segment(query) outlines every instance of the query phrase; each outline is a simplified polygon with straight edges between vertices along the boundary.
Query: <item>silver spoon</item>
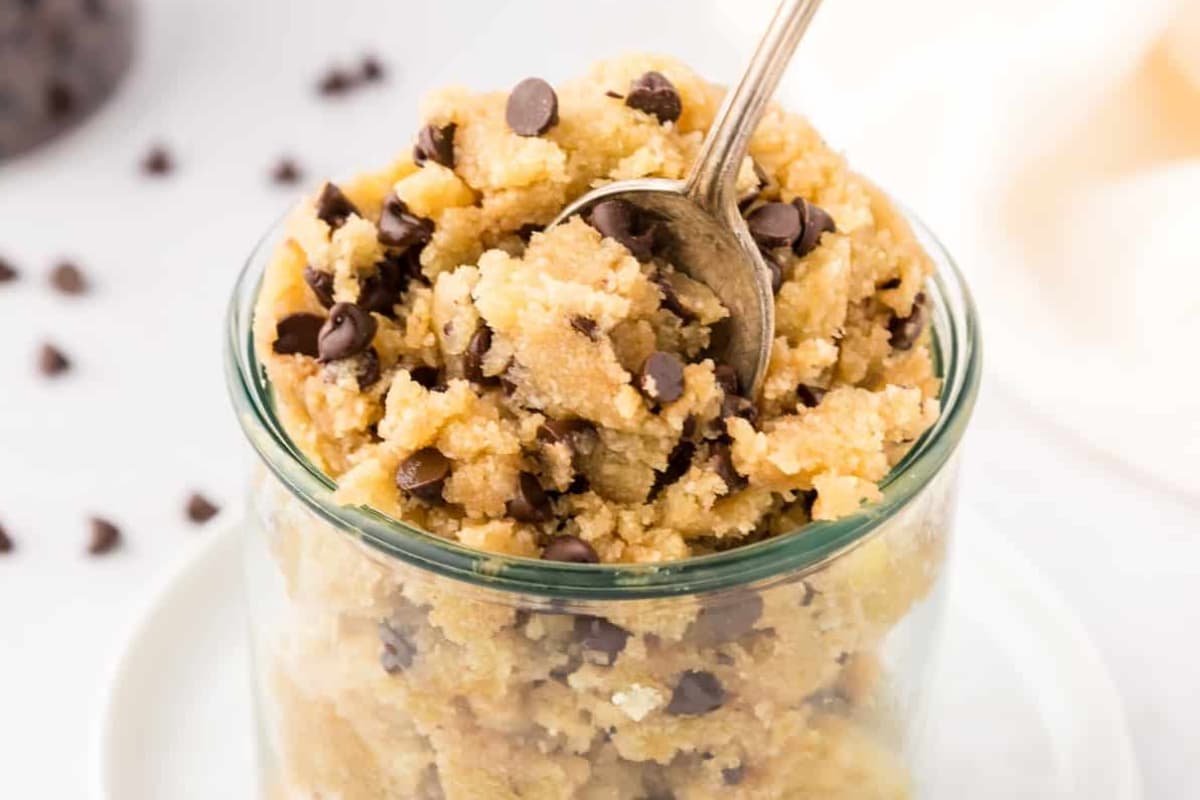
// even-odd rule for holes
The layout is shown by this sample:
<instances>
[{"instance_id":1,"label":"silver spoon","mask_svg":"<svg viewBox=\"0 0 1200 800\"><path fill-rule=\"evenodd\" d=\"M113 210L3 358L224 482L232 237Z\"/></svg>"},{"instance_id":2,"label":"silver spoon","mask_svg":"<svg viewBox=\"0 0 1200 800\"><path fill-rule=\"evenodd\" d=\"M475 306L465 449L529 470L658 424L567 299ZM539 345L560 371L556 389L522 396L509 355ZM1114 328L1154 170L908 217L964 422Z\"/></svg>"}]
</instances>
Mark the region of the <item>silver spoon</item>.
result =
<instances>
[{"instance_id":1,"label":"silver spoon","mask_svg":"<svg viewBox=\"0 0 1200 800\"><path fill-rule=\"evenodd\" d=\"M557 224L607 199L623 199L651 213L667 231L664 256L685 273L710 287L730 312L727 328L712 346L713 357L735 369L745 395L756 398L764 376L774 332L774 302L770 272L737 207L735 182L751 136L800 40L820 4L820 0L782 0L737 87L728 92L689 175L682 181L652 178L614 182L587 193L565 208L551 224Z\"/></svg>"}]
</instances>

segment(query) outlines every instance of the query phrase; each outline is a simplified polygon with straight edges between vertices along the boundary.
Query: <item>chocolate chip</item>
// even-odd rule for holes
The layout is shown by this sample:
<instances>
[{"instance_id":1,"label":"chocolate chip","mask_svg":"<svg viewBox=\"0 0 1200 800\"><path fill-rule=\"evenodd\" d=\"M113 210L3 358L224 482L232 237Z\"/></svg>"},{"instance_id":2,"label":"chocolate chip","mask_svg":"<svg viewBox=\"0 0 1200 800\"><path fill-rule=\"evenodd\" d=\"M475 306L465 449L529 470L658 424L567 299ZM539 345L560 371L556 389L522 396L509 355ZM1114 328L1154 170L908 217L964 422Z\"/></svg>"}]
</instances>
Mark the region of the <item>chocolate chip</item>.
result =
<instances>
[{"instance_id":1,"label":"chocolate chip","mask_svg":"<svg viewBox=\"0 0 1200 800\"><path fill-rule=\"evenodd\" d=\"M551 515L551 508L549 499L541 487L535 476L528 473L522 472L519 476L517 484L516 495L506 502L506 512L509 516L522 522L533 523L546 521Z\"/></svg>"},{"instance_id":2,"label":"chocolate chip","mask_svg":"<svg viewBox=\"0 0 1200 800\"><path fill-rule=\"evenodd\" d=\"M271 172L271 178L273 182L282 185L292 185L298 182L302 176L302 171L295 161L289 158L284 157L279 160L273 168Z\"/></svg>"},{"instance_id":3,"label":"chocolate chip","mask_svg":"<svg viewBox=\"0 0 1200 800\"><path fill-rule=\"evenodd\" d=\"M363 82L373 83L382 81L385 75L385 70L381 61L376 57L372 55L367 55L362 60L360 67L360 77Z\"/></svg>"},{"instance_id":4,"label":"chocolate chip","mask_svg":"<svg viewBox=\"0 0 1200 800\"><path fill-rule=\"evenodd\" d=\"M569 534L557 536L544 549L541 556L543 560L578 563L599 563L599 556L590 544L575 536Z\"/></svg>"},{"instance_id":5,"label":"chocolate chip","mask_svg":"<svg viewBox=\"0 0 1200 800\"><path fill-rule=\"evenodd\" d=\"M436 448L429 447L415 452L401 462L396 472L396 484L400 489L417 498L429 503L441 502L443 485L451 470L451 461Z\"/></svg>"},{"instance_id":6,"label":"chocolate chip","mask_svg":"<svg viewBox=\"0 0 1200 800\"><path fill-rule=\"evenodd\" d=\"M477 328L469 341L463 356L463 367L464 375L468 380L478 383L484 383L486 379L483 370L483 361L492 344L492 330L482 322Z\"/></svg>"},{"instance_id":7,"label":"chocolate chip","mask_svg":"<svg viewBox=\"0 0 1200 800\"><path fill-rule=\"evenodd\" d=\"M19 271L10 263L0 257L0 283L5 283L17 280L19 276Z\"/></svg>"},{"instance_id":8,"label":"chocolate chip","mask_svg":"<svg viewBox=\"0 0 1200 800\"><path fill-rule=\"evenodd\" d=\"M733 417L737 417L745 419L753 425L757 419L757 408L752 401L738 395L726 395L721 402L720 418L724 420Z\"/></svg>"},{"instance_id":9,"label":"chocolate chip","mask_svg":"<svg viewBox=\"0 0 1200 800\"><path fill-rule=\"evenodd\" d=\"M548 419L537 429L537 437L541 440L548 443L564 443L574 449L579 437L594 432L594 426L585 420L577 419L564 420Z\"/></svg>"},{"instance_id":10,"label":"chocolate chip","mask_svg":"<svg viewBox=\"0 0 1200 800\"><path fill-rule=\"evenodd\" d=\"M407 248L413 245L423 245L431 239L435 224L431 220L417 216L409 212L407 205L393 192L385 199L378 225L378 241L387 246L399 248Z\"/></svg>"},{"instance_id":11,"label":"chocolate chip","mask_svg":"<svg viewBox=\"0 0 1200 800\"><path fill-rule=\"evenodd\" d=\"M440 370L436 367L423 365L411 368L408 373L413 381L428 390L432 390L440 384Z\"/></svg>"},{"instance_id":12,"label":"chocolate chip","mask_svg":"<svg viewBox=\"0 0 1200 800\"><path fill-rule=\"evenodd\" d=\"M660 291L662 307L679 317L685 323L695 320L696 316L691 310L684 306L670 281L663 274L656 274L652 281Z\"/></svg>"},{"instance_id":13,"label":"chocolate chip","mask_svg":"<svg viewBox=\"0 0 1200 800\"><path fill-rule=\"evenodd\" d=\"M14 551L15 546L13 541L4 528L0 525L0 555Z\"/></svg>"},{"instance_id":14,"label":"chocolate chip","mask_svg":"<svg viewBox=\"0 0 1200 800\"><path fill-rule=\"evenodd\" d=\"M691 442L684 440L679 440L669 455L666 466L663 471L656 474L654 483L647 497L647 501L651 501L660 493L662 489L678 481L690 468L695 452L695 445Z\"/></svg>"},{"instance_id":15,"label":"chocolate chip","mask_svg":"<svg viewBox=\"0 0 1200 800\"><path fill-rule=\"evenodd\" d=\"M893 277L877 285L877 289L882 290L892 290L900 287L902 283L902 279L899 277Z\"/></svg>"},{"instance_id":16,"label":"chocolate chip","mask_svg":"<svg viewBox=\"0 0 1200 800\"><path fill-rule=\"evenodd\" d=\"M359 211L338 186L330 182L326 182L317 200L316 207L316 217L325 222L334 230L340 228L351 215L360 215Z\"/></svg>"},{"instance_id":17,"label":"chocolate chip","mask_svg":"<svg viewBox=\"0 0 1200 800\"><path fill-rule=\"evenodd\" d=\"M357 82L354 76L339 67L332 67L319 79L317 87L319 93L325 96L336 96L344 94L353 88Z\"/></svg>"},{"instance_id":18,"label":"chocolate chip","mask_svg":"<svg viewBox=\"0 0 1200 800\"><path fill-rule=\"evenodd\" d=\"M370 348L360 356L356 376L357 383L360 390L366 390L377 382L381 376L381 366L378 353L374 348Z\"/></svg>"},{"instance_id":19,"label":"chocolate chip","mask_svg":"<svg viewBox=\"0 0 1200 800\"><path fill-rule=\"evenodd\" d=\"M724 482L728 491L734 491L746 486L747 479L738 473L734 465L730 447L728 443L720 443L714 447L711 462L712 469Z\"/></svg>"},{"instance_id":20,"label":"chocolate chip","mask_svg":"<svg viewBox=\"0 0 1200 800\"><path fill-rule=\"evenodd\" d=\"M722 778L725 785L734 786L738 785L743 781L745 769L743 765L740 764L731 768L725 768L721 770Z\"/></svg>"},{"instance_id":21,"label":"chocolate chip","mask_svg":"<svg viewBox=\"0 0 1200 800\"><path fill-rule=\"evenodd\" d=\"M793 249L797 256L803 257L816 248L823 233L836 231L836 226L831 216L822 208L799 197L793 200L792 204L796 207L800 214L802 222L802 233L794 242Z\"/></svg>"},{"instance_id":22,"label":"chocolate chip","mask_svg":"<svg viewBox=\"0 0 1200 800\"><path fill-rule=\"evenodd\" d=\"M192 523L202 524L210 520L218 514L221 509L202 495L198 493L193 493L189 498L185 507L186 516Z\"/></svg>"},{"instance_id":23,"label":"chocolate chip","mask_svg":"<svg viewBox=\"0 0 1200 800\"><path fill-rule=\"evenodd\" d=\"M702 715L720 708L726 700L726 692L718 678L710 672L689 670L682 674L673 692L672 697L665 710L669 715Z\"/></svg>"},{"instance_id":24,"label":"chocolate chip","mask_svg":"<svg viewBox=\"0 0 1200 800\"><path fill-rule=\"evenodd\" d=\"M306 266L303 273L304 281L310 288L322 306L328 310L334 303L334 277L332 273L316 269L310 266Z\"/></svg>"},{"instance_id":25,"label":"chocolate chip","mask_svg":"<svg viewBox=\"0 0 1200 800\"><path fill-rule=\"evenodd\" d=\"M81 270L73 263L65 261L56 265L51 272L49 278L51 286L61 293L69 295L79 295L85 293L88 288L88 283Z\"/></svg>"},{"instance_id":26,"label":"chocolate chip","mask_svg":"<svg viewBox=\"0 0 1200 800\"><path fill-rule=\"evenodd\" d=\"M908 317L893 317L889 323L890 341L891 346L899 350L908 350L914 345L926 326L928 316L926 295L922 292L917 294L914 300L911 313Z\"/></svg>"},{"instance_id":27,"label":"chocolate chip","mask_svg":"<svg viewBox=\"0 0 1200 800\"><path fill-rule=\"evenodd\" d=\"M113 550L119 545L121 537L120 530L112 523L102 518L94 517L89 520L90 534L87 552L92 555L103 555Z\"/></svg>"},{"instance_id":28,"label":"chocolate chip","mask_svg":"<svg viewBox=\"0 0 1200 800\"><path fill-rule=\"evenodd\" d=\"M680 117L682 110L681 98L673 84L661 73L654 71L649 71L633 81L625 101L626 105L654 116L662 123L674 122Z\"/></svg>"},{"instance_id":29,"label":"chocolate chip","mask_svg":"<svg viewBox=\"0 0 1200 800\"><path fill-rule=\"evenodd\" d=\"M625 200L618 199L602 200L593 206L587 220L589 224L604 236L611 238L623 245L639 260L645 260L651 257L658 233L659 226L633 204Z\"/></svg>"},{"instance_id":30,"label":"chocolate chip","mask_svg":"<svg viewBox=\"0 0 1200 800\"><path fill-rule=\"evenodd\" d=\"M689 634L704 646L712 646L737 640L751 631L761 617L763 609L763 600L757 593L750 591L740 591L711 604L702 607L696 619L689 627Z\"/></svg>"},{"instance_id":31,"label":"chocolate chip","mask_svg":"<svg viewBox=\"0 0 1200 800\"><path fill-rule=\"evenodd\" d=\"M71 365L70 359L52 344L45 343L39 348L38 361L39 372L48 377L57 376L67 371Z\"/></svg>"},{"instance_id":32,"label":"chocolate chip","mask_svg":"<svg viewBox=\"0 0 1200 800\"><path fill-rule=\"evenodd\" d=\"M638 380L638 387L645 396L660 403L670 403L682 397L684 386L683 365L679 358L672 354L657 350L649 356L643 365Z\"/></svg>"},{"instance_id":33,"label":"chocolate chip","mask_svg":"<svg viewBox=\"0 0 1200 800\"><path fill-rule=\"evenodd\" d=\"M454 145L454 135L457 127L454 122L441 127L430 124L425 125L419 132L412 154L413 159L416 164L421 165L428 161L432 161L448 168L453 168L455 164Z\"/></svg>"},{"instance_id":34,"label":"chocolate chip","mask_svg":"<svg viewBox=\"0 0 1200 800\"><path fill-rule=\"evenodd\" d=\"M718 364L714 369L714 377L716 382L723 390L727 394L739 394L740 382L736 371L731 365L725 364Z\"/></svg>"},{"instance_id":35,"label":"chocolate chip","mask_svg":"<svg viewBox=\"0 0 1200 800\"><path fill-rule=\"evenodd\" d=\"M585 659L589 662L601 666L611 666L616 660L618 655L625 649L630 632L600 617L580 616L575 619L574 632L582 647Z\"/></svg>"},{"instance_id":36,"label":"chocolate chip","mask_svg":"<svg viewBox=\"0 0 1200 800\"><path fill-rule=\"evenodd\" d=\"M802 233L802 222L800 210L794 204L778 202L769 202L755 209L747 216L746 223L753 238L762 248L773 248L791 245Z\"/></svg>"},{"instance_id":37,"label":"chocolate chip","mask_svg":"<svg viewBox=\"0 0 1200 800\"><path fill-rule=\"evenodd\" d=\"M507 101L506 108L506 122L513 132L522 136L536 136L544 133L558 123L558 100L553 88L545 81L539 78L532 77L523 80L514 87Z\"/></svg>"},{"instance_id":38,"label":"chocolate chip","mask_svg":"<svg viewBox=\"0 0 1200 800\"><path fill-rule=\"evenodd\" d=\"M285 355L297 354L316 358L318 354L318 336L326 320L321 316L309 313L300 312L287 315L278 321L276 327L276 339L273 345L273 351L278 354Z\"/></svg>"},{"instance_id":39,"label":"chocolate chip","mask_svg":"<svg viewBox=\"0 0 1200 800\"><path fill-rule=\"evenodd\" d=\"M144 157L141 164L142 170L145 174L153 176L165 176L174 170L174 161L168 150L162 146L154 146Z\"/></svg>"},{"instance_id":40,"label":"chocolate chip","mask_svg":"<svg viewBox=\"0 0 1200 800\"><path fill-rule=\"evenodd\" d=\"M417 652L416 646L405 632L385 621L379 624L379 635L383 648L381 654L381 665L388 674L395 674L411 667Z\"/></svg>"},{"instance_id":41,"label":"chocolate chip","mask_svg":"<svg viewBox=\"0 0 1200 800\"><path fill-rule=\"evenodd\" d=\"M320 330L317 341L319 360L327 362L350 357L365 351L372 342L378 326L377 322L371 314L352 303L341 302L334 305L330 310L329 316Z\"/></svg>"},{"instance_id":42,"label":"chocolate chip","mask_svg":"<svg viewBox=\"0 0 1200 800\"><path fill-rule=\"evenodd\" d=\"M783 278L783 268L775 257L769 252L764 250L760 250L761 254L770 274L770 280L772 291L777 294L782 286Z\"/></svg>"},{"instance_id":43,"label":"chocolate chip","mask_svg":"<svg viewBox=\"0 0 1200 800\"><path fill-rule=\"evenodd\" d=\"M796 390L798 402L806 408L812 408L817 406L826 394L827 390L817 386L802 384Z\"/></svg>"},{"instance_id":44,"label":"chocolate chip","mask_svg":"<svg viewBox=\"0 0 1200 800\"><path fill-rule=\"evenodd\" d=\"M597 340L597 336L598 326L595 320L581 315L573 315L570 321L571 327L589 339L593 341Z\"/></svg>"}]
</instances>

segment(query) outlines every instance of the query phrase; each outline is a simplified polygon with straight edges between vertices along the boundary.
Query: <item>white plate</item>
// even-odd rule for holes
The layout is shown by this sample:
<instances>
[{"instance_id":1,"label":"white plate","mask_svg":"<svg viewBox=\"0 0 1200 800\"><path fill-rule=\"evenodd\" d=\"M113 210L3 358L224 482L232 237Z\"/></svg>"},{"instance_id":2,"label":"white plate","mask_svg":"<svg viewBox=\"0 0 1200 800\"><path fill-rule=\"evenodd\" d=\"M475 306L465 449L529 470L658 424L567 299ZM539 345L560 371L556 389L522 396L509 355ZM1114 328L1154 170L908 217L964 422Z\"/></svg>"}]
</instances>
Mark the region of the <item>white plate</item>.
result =
<instances>
[{"instance_id":1,"label":"white plate","mask_svg":"<svg viewBox=\"0 0 1200 800\"><path fill-rule=\"evenodd\" d=\"M1138 800L1141 795L1139 778L1119 699L1103 664L1079 624L1048 584L975 515L964 513L954 557L946 635L934 677L923 773L930 776L923 797L983 800L1047 796L1062 800ZM241 594L240 539L232 526L212 538L169 578L139 622L114 673L95 744L96 797L117 800L202 800L256 797L253 730Z\"/></svg>"}]
</instances>

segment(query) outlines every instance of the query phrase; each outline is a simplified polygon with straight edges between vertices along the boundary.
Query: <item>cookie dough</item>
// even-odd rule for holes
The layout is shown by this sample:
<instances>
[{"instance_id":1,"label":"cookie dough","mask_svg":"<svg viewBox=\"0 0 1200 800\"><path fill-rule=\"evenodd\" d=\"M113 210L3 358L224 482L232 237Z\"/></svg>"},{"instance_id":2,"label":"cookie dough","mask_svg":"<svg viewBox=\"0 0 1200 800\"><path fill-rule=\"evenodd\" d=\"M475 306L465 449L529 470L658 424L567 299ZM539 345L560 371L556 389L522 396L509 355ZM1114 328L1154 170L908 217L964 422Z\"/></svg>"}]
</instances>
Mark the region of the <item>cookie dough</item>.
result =
<instances>
[{"instance_id":1,"label":"cookie dough","mask_svg":"<svg viewBox=\"0 0 1200 800\"><path fill-rule=\"evenodd\" d=\"M335 480L340 503L362 505L483 551L578 562L660 562L701 555L780 535L801 535L808 520L844 517L879 497L878 483L937 417L939 384L928 345L925 281L933 267L899 213L800 117L771 107L754 135L738 182L748 226L777 272L777 329L762 397L746 398L730 369L705 355L727 314L715 294L659 256L654 220L613 202L551 229L545 227L571 199L608 180L685 175L723 93L671 58L630 56L597 64L582 78L554 87L535 77L504 93L448 88L427 97L411 154L351 181L324 184L296 207L265 273L256 309L255 338L286 431L309 459ZM259 656L270 701L280 793L295 798L902 798L911 784L897 750L906 722L889 701L906 678L890 674L879 646L931 606L920 602L937 583L949 508L949 479L938 479L876 536L810 576L703 597L566 605L477 590L395 563L316 518L272 479L264 479L258 514L269 549L260 560L285 578L287 618L260 624Z\"/></svg>"}]
</instances>

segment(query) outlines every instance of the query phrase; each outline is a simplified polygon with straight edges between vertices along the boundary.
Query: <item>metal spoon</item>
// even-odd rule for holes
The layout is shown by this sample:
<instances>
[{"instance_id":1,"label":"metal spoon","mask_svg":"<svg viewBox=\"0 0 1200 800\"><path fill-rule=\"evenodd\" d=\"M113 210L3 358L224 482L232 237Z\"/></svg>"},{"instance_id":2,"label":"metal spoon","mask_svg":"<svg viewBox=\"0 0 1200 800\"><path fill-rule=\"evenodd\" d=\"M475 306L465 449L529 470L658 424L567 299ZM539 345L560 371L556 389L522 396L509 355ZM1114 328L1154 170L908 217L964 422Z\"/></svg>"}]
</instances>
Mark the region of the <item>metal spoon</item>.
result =
<instances>
[{"instance_id":1,"label":"metal spoon","mask_svg":"<svg viewBox=\"0 0 1200 800\"><path fill-rule=\"evenodd\" d=\"M725 329L715 336L711 350L714 358L735 368L745 395L756 397L764 376L774 332L774 303L770 272L737 207L735 182L752 134L797 45L820 4L820 0L782 0L738 85L728 94L685 181L651 178L614 182L583 195L564 210L553 224L585 211L603 199L623 199L655 216L666 230L664 256L685 273L710 287L731 313Z\"/></svg>"}]
</instances>

